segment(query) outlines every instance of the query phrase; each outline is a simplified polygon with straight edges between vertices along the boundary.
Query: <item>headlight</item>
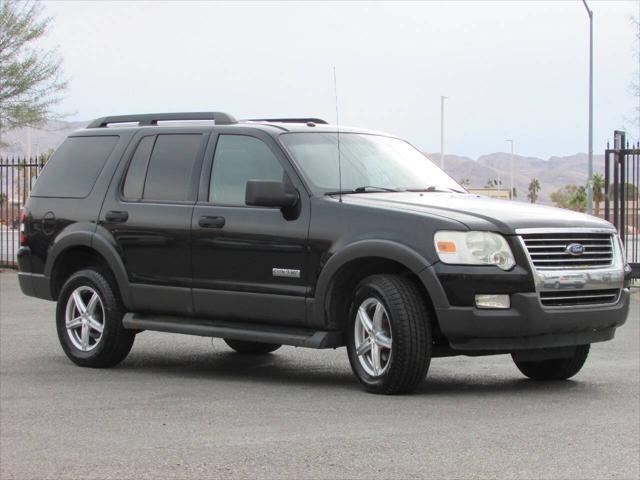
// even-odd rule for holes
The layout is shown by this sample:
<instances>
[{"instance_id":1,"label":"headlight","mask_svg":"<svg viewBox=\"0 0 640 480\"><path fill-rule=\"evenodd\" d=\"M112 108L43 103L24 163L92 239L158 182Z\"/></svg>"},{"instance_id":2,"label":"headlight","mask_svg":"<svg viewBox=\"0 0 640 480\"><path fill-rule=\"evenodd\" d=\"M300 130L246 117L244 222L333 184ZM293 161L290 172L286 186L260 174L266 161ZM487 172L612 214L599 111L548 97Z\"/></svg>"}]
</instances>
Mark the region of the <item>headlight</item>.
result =
<instances>
[{"instance_id":1,"label":"headlight","mask_svg":"<svg viewBox=\"0 0 640 480\"><path fill-rule=\"evenodd\" d=\"M516 263L511 249L503 236L492 232L472 231L467 232L453 231L440 231L435 234L434 239L436 251L441 261L448 264L477 265L494 265L504 270L510 270Z\"/></svg>"}]
</instances>

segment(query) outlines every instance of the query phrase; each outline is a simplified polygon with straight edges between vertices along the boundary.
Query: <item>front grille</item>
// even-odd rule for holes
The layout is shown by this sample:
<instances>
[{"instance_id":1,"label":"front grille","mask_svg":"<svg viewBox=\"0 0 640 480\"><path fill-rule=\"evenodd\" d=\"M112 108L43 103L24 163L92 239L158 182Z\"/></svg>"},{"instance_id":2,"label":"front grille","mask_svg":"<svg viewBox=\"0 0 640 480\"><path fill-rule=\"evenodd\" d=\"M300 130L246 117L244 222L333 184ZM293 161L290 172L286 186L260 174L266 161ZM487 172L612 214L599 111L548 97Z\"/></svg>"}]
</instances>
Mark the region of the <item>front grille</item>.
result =
<instances>
[{"instance_id":1,"label":"front grille","mask_svg":"<svg viewBox=\"0 0 640 480\"><path fill-rule=\"evenodd\" d=\"M607 233L538 233L521 235L534 265L537 269L587 268L608 266L612 264L613 257L612 236ZM567 247L572 244L580 244L585 248L581 255L573 255L567 252Z\"/></svg>"},{"instance_id":2,"label":"front grille","mask_svg":"<svg viewBox=\"0 0 640 480\"><path fill-rule=\"evenodd\" d=\"M540 300L543 306L552 307L570 307L594 305L611 304L616 303L620 294L620 289L603 289L599 290L579 290L557 291L544 291L540 292Z\"/></svg>"}]
</instances>

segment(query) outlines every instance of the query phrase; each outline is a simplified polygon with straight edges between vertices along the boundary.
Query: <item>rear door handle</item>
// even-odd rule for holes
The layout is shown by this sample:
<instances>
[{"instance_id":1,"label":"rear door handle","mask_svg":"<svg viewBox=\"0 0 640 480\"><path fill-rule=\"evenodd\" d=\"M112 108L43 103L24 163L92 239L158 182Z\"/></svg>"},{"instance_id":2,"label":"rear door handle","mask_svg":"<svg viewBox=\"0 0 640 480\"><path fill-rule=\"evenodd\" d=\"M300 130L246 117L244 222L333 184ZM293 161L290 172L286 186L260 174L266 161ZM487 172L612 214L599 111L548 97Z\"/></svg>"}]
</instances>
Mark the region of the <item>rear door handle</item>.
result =
<instances>
[{"instance_id":1,"label":"rear door handle","mask_svg":"<svg viewBox=\"0 0 640 480\"><path fill-rule=\"evenodd\" d=\"M224 227L225 223L225 217L203 216L199 218L199 226L203 228L220 228Z\"/></svg>"},{"instance_id":2,"label":"rear door handle","mask_svg":"<svg viewBox=\"0 0 640 480\"><path fill-rule=\"evenodd\" d=\"M124 211L108 211L105 216L105 218L107 222L116 223L123 223L127 221L128 219L128 212Z\"/></svg>"}]
</instances>

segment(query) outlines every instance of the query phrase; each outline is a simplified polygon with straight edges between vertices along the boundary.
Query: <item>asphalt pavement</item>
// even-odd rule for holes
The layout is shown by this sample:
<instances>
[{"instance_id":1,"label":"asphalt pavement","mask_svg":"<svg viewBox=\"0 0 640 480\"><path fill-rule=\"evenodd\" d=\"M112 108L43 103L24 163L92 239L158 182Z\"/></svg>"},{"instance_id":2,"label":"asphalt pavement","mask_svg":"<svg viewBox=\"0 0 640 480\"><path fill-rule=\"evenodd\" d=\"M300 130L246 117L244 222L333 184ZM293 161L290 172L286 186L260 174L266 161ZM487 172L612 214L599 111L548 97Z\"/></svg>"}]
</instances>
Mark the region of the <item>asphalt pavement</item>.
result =
<instances>
[{"instance_id":1,"label":"asphalt pavement","mask_svg":"<svg viewBox=\"0 0 640 480\"><path fill-rule=\"evenodd\" d=\"M594 345L585 368L570 382L538 383L524 379L507 356L434 359L427 379L416 394L399 397L376 396L363 392L351 373L345 350L319 351L284 347L271 355L252 357L235 354L220 340L150 332L140 333L129 356L119 367L107 370L84 369L73 365L59 348L54 323L54 304L21 295L14 272L0 273L0 478L138 479L181 478L408 478L637 479L640 475L640 292L636 289L630 316L613 341Z\"/></svg>"}]
</instances>

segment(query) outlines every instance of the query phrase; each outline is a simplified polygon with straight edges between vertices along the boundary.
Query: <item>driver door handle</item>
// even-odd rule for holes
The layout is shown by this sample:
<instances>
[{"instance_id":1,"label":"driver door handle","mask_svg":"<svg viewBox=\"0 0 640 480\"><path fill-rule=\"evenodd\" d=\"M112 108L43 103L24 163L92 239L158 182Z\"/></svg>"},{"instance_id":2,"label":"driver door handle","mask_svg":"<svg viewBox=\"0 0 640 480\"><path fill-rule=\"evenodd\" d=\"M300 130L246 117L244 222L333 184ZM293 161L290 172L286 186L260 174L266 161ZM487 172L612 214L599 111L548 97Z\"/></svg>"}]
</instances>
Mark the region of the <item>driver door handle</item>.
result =
<instances>
[{"instance_id":1,"label":"driver door handle","mask_svg":"<svg viewBox=\"0 0 640 480\"><path fill-rule=\"evenodd\" d=\"M225 218L217 216L201 216L198 223L201 228L220 228L224 227L225 223Z\"/></svg>"},{"instance_id":2,"label":"driver door handle","mask_svg":"<svg viewBox=\"0 0 640 480\"><path fill-rule=\"evenodd\" d=\"M106 221L112 223L123 223L127 221L128 219L128 212L124 211L108 211L105 216Z\"/></svg>"}]
</instances>

